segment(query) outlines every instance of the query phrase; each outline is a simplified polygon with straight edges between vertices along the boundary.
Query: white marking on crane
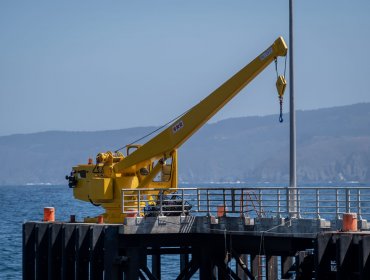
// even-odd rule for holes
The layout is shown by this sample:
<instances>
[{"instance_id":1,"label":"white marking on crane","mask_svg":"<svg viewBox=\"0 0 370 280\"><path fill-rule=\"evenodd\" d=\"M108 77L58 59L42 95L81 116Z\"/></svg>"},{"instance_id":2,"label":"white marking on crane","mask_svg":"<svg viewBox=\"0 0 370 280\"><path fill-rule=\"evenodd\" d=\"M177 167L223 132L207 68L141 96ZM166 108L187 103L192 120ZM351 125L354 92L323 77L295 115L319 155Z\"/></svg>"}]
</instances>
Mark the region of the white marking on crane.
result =
<instances>
[{"instance_id":1,"label":"white marking on crane","mask_svg":"<svg viewBox=\"0 0 370 280\"><path fill-rule=\"evenodd\" d=\"M260 60L262 61L268 57L268 56L272 54L272 47L269 48L264 52L260 55Z\"/></svg>"},{"instance_id":2,"label":"white marking on crane","mask_svg":"<svg viewBox=\"0 0 370 280\"><path fill-rule=\"evenodd\" d=\"M175 124L172 128L173 133L176 133L184 127L184 124L182 120L181 120Z\"/></svg>"}]
</instances>

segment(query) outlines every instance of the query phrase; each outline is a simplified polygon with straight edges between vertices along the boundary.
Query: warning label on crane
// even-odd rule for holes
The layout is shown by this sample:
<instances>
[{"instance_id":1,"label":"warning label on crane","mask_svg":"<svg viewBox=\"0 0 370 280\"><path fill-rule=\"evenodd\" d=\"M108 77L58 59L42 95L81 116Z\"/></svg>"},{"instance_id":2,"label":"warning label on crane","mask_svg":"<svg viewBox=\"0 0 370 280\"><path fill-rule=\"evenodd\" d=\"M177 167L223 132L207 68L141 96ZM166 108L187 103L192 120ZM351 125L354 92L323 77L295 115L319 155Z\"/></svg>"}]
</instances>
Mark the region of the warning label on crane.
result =
<instances>
[{"instance_id":1,"label":"warning label on crane","mask_svg":"<svg viewBox=\"0 0 370 280\"><path fill-rule=\"evenodd\" d=\"M272 47L269 48L264 52L260 55L260 60L262 61L268 57L268 56L272 54Z\"/></svg>"},{"instance_id":2,"label":"warning label on crane","mask_svg":"<svg viewBox=\"0 0 370 280\"><path fill-rule=\"evenodd\" d=\"M182 129L184 126L184 124L182 120L181 120L175 124L172 128L173 133L175 133Z\"/></svg>"}]
</instances>

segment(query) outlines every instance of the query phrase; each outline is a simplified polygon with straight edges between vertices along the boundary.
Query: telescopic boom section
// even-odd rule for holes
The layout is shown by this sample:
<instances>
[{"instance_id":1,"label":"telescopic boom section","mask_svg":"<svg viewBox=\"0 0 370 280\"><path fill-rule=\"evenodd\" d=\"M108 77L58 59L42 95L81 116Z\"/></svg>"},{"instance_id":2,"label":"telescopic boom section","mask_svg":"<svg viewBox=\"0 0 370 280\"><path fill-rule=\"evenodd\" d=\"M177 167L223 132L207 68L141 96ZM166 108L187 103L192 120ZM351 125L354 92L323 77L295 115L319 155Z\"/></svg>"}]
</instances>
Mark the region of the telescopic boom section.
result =
<instances>
[{"instance_id":1,"label":"telescopic boom section","mask_svg":"<svg viewBox=\"0 0 370 280\"><path fill-rule=\"evenodd\" d=\"M286 56L287 52L287 46L283 38L279 37L274 43L252 61L212 93L191 109L166 129L118 163L114 167L114 172L119 172L149 159L157 159L170 157L173 150L179 147L200 128L213 116L234 97L261 72L272 62L279 56Z\"/></svg>"}]
</instances>

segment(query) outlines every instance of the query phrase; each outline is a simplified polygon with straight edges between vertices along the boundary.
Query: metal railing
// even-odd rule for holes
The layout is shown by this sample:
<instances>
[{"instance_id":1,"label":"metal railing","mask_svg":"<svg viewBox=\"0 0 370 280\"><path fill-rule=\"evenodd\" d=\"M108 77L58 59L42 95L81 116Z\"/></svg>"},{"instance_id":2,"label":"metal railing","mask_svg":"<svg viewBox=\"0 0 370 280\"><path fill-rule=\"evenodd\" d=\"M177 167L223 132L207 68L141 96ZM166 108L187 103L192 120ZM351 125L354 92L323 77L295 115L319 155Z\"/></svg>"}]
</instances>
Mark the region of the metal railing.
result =
<instances>
[{"instance_id":1,"label":"metal railing","mask_svg":"<svg viewBox=\"0 0 370 280\"><path fill-rule=\"evenodd\" d=\"M290 187L254 187L252 188L194 188L160 189L147 188L143 189L122 189L122 213L134 213L141 216L174 215L220 215L220 213L230 216L269 217L284 217L295 216L301 218L317 218L334 219L341 218L343 213L356 213L359 219L370 219L370 187L298 187L293 193ZM289 211L289 198L294 200L296 207L295 212Z\"/></svg>"}]
</instances>

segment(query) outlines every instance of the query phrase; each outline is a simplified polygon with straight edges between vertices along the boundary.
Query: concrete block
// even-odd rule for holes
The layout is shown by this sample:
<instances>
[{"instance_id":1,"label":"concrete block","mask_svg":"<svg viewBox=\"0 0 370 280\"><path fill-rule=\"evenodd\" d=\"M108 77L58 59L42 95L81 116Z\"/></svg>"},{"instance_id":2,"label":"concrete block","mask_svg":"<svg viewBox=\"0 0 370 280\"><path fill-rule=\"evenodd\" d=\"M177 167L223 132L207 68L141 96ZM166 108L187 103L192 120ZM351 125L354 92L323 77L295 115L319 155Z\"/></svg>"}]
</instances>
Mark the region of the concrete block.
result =
<instances>
[{"instance_id":1,"label":"concrete block","mask_svg":"<svg viewBox=\"0 0 370 280\"><path fill-rule=\"evenodd\" d=\"M159 226L161 226L166 225L167 217L165 216L159 216L157 217L158 225Z\"/></svg>"},{"instance_id":2,"label":"concrete block","mask_svg":"<svg viewBox=\"0 0 370 280\"><path fill-rule=\"evenodd\" d=\"M211 224L218 224L219 223L219 219L217 217L213 216L209 216L210 225Z\"/></svg>"},{"instance_id":3,"label":"concrete block","mask_svg":"<svg viewBox=\"0 0 370 280\"><path fill-rule=\"evenodd\" d=\"M358 220L358 229L361 230L367 230L369 229L369 225L366 219L360 219L362 220Z\"/></svg>"},{"instance_id":4,"label":"concrete block","mask_svg":"<svg viewBox=\"0 0 370 280\"><path fill-rule=\"evenodd\" d=\"M319 228L322 229L327 228L325 229L329 229L331 228L331 224L330 221L323 219L317 219L317 223Z\"/></svg>"},{"instance_id":5,"label":"concrete block","mask_svg":"<svg viewBox=\"0 0 370 280\"><path fill-rule=\"evenodd\" d=\"M145 221L144 217L137 217L135 218L136 222L136 225L142 225L146 222Z\"/></svg>"},{"instance_id":6,"label":"concrete block","mask_svg":"<svg viewBox=\"0 0 370 280\"><path fill-rule=\"evenodd\" d=\"M296 233L312 233L321 231L324 229L330 229L330 221L328 221L324 219L314 219L296 218L292 218L290 222L291 222L291 232Z\"/></svg>"},{"instance_id":7,"label":"concrete block","mask_svg":"<svg viewBox=\"0 0 370 280\"><path fill-rule=\"evenodd\" d=\"M136 217L125 217L124 220L124 225L131 226L136 226Z\"/></svg>"},{"instance_id":8,"label":"concrete block","mask_svg":"<svg viewBox=\"0 0 370 280\"><path fill-rule=\"evenodd\" d=\"M202 217L193 217L195 218L193 224L192 228L198 233L208 233L210 228L210 218L209 216L206 216Z\"/></svg>"},{"instance_id":9,"label":"concrete block","mask_svg":"<svg viewBox=\"0 0 370 280\"><path fill-rule=\"evenodd\" d=\"M243 217L244 223L244 225L248 226L252 226L256 223L255 222L254 218L247 217Z\"/></svg>"},{"instance_id":10,"label":"concrete block","mask_svg":"<svg viewBox=\"0 0 370 280\"><path fill-rule=\"evenodd\" d=\"M341 219L334 219L336 220L331 220L331 229L335 231L343 229L342 228L343 220Z\"/></svg>"},{"instance_id":11,"label":"concrete block","mask_svg":"<svg viewBox=\"0 0 370 280\"><path fill-rule=\"evenodd\" d=\"M260 231L270 231L277 232L275 231L282 232L284 231L283 227L285 227L283 218L272 217L270 218L257 218L254 220L255 226L255 230Z\"/></svg>"},{"instance_id":12,"label":"concrete block","mask_svg":"<svg viewBox=\"0 0 370 280\"><path fill-rule=\"evenodd\" d=\"M192 217L189 216L181 215L180 218L180 223L183 224L188 224L191 220L190 218Z\"/></svg>"},{"instance_id":13,"label":"concrete block","mask_svg":"<svg viewBox=\"0 0 370 280\"><path fill-rule=\"evenodd\" d=\"M157 217L145 217L144 219L144 223L147 224L154 225L156 223L157 219Z\"/></svg>"},{"instance_id":14,"label":"concrete block","mask_svg":"<svg viewBox=\"0 0 370 280\"><path fill-rule=\"evenodd\" d=\"M228 217L224 217L226 216L222 217L217 217L218 221L218 224L221 225L226 225L227 223L227 221Z\"/></svg>"}]
</instances>

